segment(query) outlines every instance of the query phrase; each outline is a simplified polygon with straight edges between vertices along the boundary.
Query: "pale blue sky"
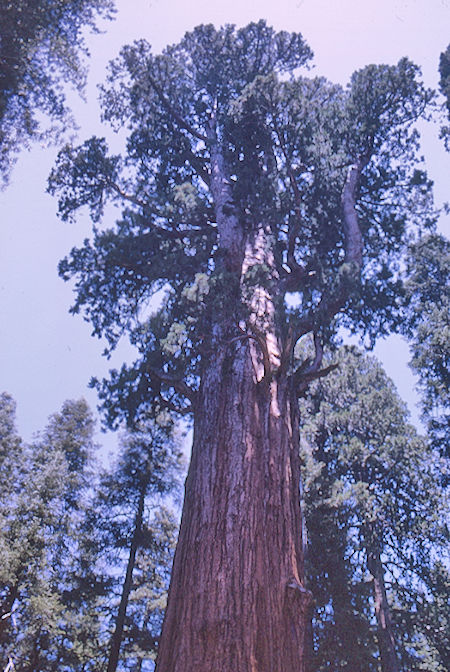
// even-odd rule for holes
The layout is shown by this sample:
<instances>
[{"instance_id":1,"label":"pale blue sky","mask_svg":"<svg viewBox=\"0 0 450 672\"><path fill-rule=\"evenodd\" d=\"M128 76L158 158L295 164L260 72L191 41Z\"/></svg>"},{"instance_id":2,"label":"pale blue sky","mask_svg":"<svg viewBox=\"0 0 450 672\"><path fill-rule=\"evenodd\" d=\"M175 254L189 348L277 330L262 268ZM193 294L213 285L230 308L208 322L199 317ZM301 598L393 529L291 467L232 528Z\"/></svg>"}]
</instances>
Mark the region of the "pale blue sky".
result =
<instances>
[{"instance_id":1,"label":"pale blue sky","mask_svg":"<svg viewBox=\"0 0 450 672\"><path fill-rule=\"evenodd\" d=\"M72 299L71 288L57 278L57 262L75 245L80 243L91 229L87 217L74 225L62 224L56 217L56 202L45 191L47 178L57 151L36 145L28 152L23 152L13 173L10 187L0 195L0 389L10 392L18 403L18 428L26 440L43 427L49 414L59 409L65 399L85 396L93 408L97 402L94 393L86 388L90 375L103 376L111 365L119 366L132 353L125 343L110 363L100 357L104 345L90 337L90 327L79 318L67 315ZM88 38L91 54L89 84L85 103L74 97L74 112L80 127L78 138L80 142L93 133L106 134L99 122L96 87L103 79L107 61L116 55L121 45L142 37L147 39L157 51L180 38L185 31L200 23L235 23L239 25L264 17L274 28L301 31L315 54L313 72L345 84L353 71L369 63L394 63L406 55L422 67L426 85L437 86L439 55L450 41L450 0L302 0L253 1L175 0L118 0L119 13L115 22L105 24L105 33ZM424 134L424 151L431 176L436 181L436 195L438 204L449 197L450 155L445 153L436 128L428 128ZM413 406L413 379L406 365L408 354L400 339L395 338L380 344L377 351L404 398ZM449 232L448 220L441 223L441 230Z\"/></svg>"}]
</instances>

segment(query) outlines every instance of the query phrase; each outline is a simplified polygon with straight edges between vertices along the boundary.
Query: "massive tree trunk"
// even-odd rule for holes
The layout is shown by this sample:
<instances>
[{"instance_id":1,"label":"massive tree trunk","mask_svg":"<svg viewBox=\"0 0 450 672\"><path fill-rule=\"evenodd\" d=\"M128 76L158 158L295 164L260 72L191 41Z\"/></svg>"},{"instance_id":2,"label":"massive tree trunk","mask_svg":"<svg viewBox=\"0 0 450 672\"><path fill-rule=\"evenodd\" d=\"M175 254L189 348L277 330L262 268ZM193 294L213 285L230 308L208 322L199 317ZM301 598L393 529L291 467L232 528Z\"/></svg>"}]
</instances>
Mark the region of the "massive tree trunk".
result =
<instances>
[{"instance_id":1,"label":"massive tree trunk","mask_svg":"<svg viewBox=\"0 0 450 672\"><path fill-rule=\"evenodd\" d=\"M303 577L299 499L298 427L296 405L283 381L259 385L255 382L249 343L238 342L216 353L204 375L196 417L192 459L186 486L186 498L158 661L158 672L301 672L307 594L302 585Z\"/></svg>"},{"instance_id":2,"label":"massive tree trunk","mask_svg":"<svg viewBox=\"0 0 450 672\"><path fill-rule=\"evenodd\" d=\"M209 339L205 344L200 387L194 399L194 438L180 531L157 661L157 672L305 672L305 637L311 594L304 588L300 486L298 393L309 381L328 370L319 371L323 348L314 328L330 319L344 304L351 274L358 277L362 254L362 242L355 205L363 158L350 167L342 195L347 281L338 280L330 292L324 293L315 314L306 314L294 333L288 328L279 274L280 260L276 258L276 237L268 224L249 221L244 225L235 205L228 171L218 143L214 116L210 119L207 139L210 146L210 191L214 202L219 238L216 267L223 286L213 305ZM317 356L309 367L288 375L295 339L313 330ZM297 263L291 260L291 273L303 272Z\"/></svg>"},{"instance_id":3,"label":"massive tree trunk","mask_svg":"<svg viewBox=\"0 0 450 672\"><path fill-rule=\"evenodd\" d=\"M399 672L399 665L395 648L395 639L388 604L384 579L384 572L379 551L368 552L368 566L373 578L374 599L375 611L377 622L377 635L381 662L382 672Z\"/></svg>"},{"instance_id":4,"label":"massive tree trunk","mask_svg":"<svg viewBox=\"0 0 450 672\"><path fill-rule=\"evenodd\" d=\"M279 366L283 345L276 319L269 281L251 289L249 320L241 337L226 338L227 325L216 323L213 350L206 361L196 405L192 456L187 482L184 508L157 665L157 672L302 672L305 629L310 594L303 587L302 539L299 489L300 474L298 401L290 382ZM271 263L270 231L261 229L248 240L242 266L242 279L252 266Z\"/></svg>"}]
</instances>

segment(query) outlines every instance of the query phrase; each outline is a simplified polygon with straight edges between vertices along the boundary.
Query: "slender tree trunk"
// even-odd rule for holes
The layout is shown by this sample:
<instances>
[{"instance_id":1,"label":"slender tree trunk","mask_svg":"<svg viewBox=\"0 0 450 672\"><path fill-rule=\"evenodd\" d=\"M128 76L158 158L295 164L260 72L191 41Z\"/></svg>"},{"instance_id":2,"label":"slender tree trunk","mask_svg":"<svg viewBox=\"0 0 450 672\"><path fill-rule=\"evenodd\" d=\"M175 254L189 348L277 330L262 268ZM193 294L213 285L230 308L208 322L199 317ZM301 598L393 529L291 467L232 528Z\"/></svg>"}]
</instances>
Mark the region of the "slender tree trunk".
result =
<instances>
[{"instance_id":1,"label":"slender tree trunk","mask_svg":"<svg viewBox=\"0 0 450 672\"><path fill-rule=\"evenodd\" d=\"M213 353L206 362L196 405L192 457L187 480L183 514L157 663L157 672L304 672L305 627L310 597L303 584L302 537L299 488L300 475L298 402L286 376L280 369L281 339L276 325L273 301L266 286L253 288L246 335L227 339L226 328L216 323ZM265 233L261 230L248 245L242 274L255 263L268 262ZM279 373L268 376L267 365ZM253 329L254 338L248 336L248 328Z\"/></svg>"},{"instance_id":2,"label":"slender tree trunk","mask_svg":"<svg viewBox=\"0 0 450 672\"><path fill-rule=\"evenodd\" d=\"M145 488L143 487L139 495L138 506L135 521L134 529L127 566L126 574L122 590L121 598L115 625L115 630L112 637L108 663L107 672L115 672L117 668L118 663L127 607L132 585L132 576L135 564L135 559L142 527L143 514L145 497Z\"/></svg>"},{"instance_id":3,"label":"slender tree trunk","mask_svg":"<svg viewBox=\"0 0 450 672\"><path fill-rule=\"evenodd\" d=\"M39 637L35 642L34 642L29 664L22 668L25 672L39 672L39 660L40 646Z\"/></svg>"},{"instance_id":4,"label":"slender tree trunk","mask_svg":"<svg viewBox=\"0 0 450 672\"><path fill-rule=\"evenodd\" d=\"M0 638L9 625L11 620L11 613L16 599L18 594L19 586L18 580L15 585L10 587L6 596L2 602L0 606Z\"/></svg>"},{"instance_id":5,"label":"slender tree trunk","mask_svg":"<svg viewBox=\"0 0 450 672\"><path fill-rule=\"evenodd\" d=\"M382 670L382 672L399 672L399 665L395 647L395 641L385 587L383 566L380 557L380 553L377 551L372 553L368 553L368 567L373 577L374 597L375 611L377 622L377 634Z\"/></svg>"}]
</instances>

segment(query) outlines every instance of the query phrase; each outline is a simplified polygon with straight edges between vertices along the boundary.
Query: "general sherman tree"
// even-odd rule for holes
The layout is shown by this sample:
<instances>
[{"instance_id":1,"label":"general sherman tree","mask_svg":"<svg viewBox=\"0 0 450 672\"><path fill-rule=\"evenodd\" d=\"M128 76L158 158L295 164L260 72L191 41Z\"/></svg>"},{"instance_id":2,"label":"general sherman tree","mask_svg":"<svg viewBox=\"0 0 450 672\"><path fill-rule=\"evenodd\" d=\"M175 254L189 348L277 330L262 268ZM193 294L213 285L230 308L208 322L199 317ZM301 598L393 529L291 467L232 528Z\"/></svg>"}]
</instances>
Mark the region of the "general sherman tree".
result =
<instances>
[{"instance_id":1,"label":"general sherman tree","mask_svg":"<svg viewBox=\"0 0 450 672\"><path fill-rule=\"evenodd\" d=\"M113 347L126 332L140 353L134 366L124 367L98 386L110 425L124 418L134 423L142 414L162 407L193 418L194 436L181 526L157 665L158 672L298 672L304 669L304 630L311 596L304 587L299 493L299 417L297 400L313 378L324 375L322 352L343 324L371 340L398 325L399 261L413 228L433 227L429 182L416 163L418 141L413 122L424 113L430 95L419 82L419 70L405 58L394 66L371 65L355 73L346 89L300 73L312 54L300 35L273 31L263 21L245 28L200 26L158 56L142 41L123 49L102 92L105 121L129 132L125 156L110 156L105 140L96 138L62 152L50 179L50 190L59 194L60 215L67 220L81 206L89 206L95 226L93 236L60 264L63 278L75 278L76 302L74 306ZM315 343L315 356L295 367L292 354L298 340L309 334ZM109 198L122 210L112 229L100 224Z\"/></svg>"}]
</instances>

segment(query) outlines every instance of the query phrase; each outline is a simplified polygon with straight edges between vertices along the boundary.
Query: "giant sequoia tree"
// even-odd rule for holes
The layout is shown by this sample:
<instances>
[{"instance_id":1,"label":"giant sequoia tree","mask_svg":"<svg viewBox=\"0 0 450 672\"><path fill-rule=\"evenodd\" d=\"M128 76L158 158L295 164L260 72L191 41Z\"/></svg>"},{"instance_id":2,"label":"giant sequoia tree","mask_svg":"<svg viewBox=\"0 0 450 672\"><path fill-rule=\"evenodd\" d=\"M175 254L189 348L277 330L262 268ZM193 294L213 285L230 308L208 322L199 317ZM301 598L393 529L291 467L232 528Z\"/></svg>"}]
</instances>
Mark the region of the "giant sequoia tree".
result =
<instances>
[{"instance_id":1,"label":"giant sequoia tree","mask_svg":"<svg viewBox=\"0 0 450 672\"><path fill-rule=\"evenodd\" d=\"M89 205L95 225L93 237L61 263L61 276L76 279L75 310L92 322L94 334L106 336L112 349L125 331L140 352L135 365L115 372L99 388L111 424L124 417L135 421L142 412L163 407L193 417L194 437L181 526L157 665L158 672L269 672L299 672L304 666L304 634L310 595L304 587L299 496L299 435L298 398L313 378L323 375L322 352L342 324L373 339L398 324L399 260L414 226L431 226L429 184L423 171L415 167L418 141L413 122L423 114L430 96L419 81L419 70L405 58L394 66L370 66L355 73L346 89L299 73L312 54L299 34L276 33L262 21L244 28L200 26L157 56L144 41L123 49L102 92L105 120L129 130L126 156L110 156L104 139L95 138L61 153L50 180L50 190L58 192L61 217L68 219L79 207ZM293 363L293 347L305 334L313 334L315 355L296 367ZM123 210L115 226L107 229L99 224L108 198Z\"/></svg>"}]
</instances>

